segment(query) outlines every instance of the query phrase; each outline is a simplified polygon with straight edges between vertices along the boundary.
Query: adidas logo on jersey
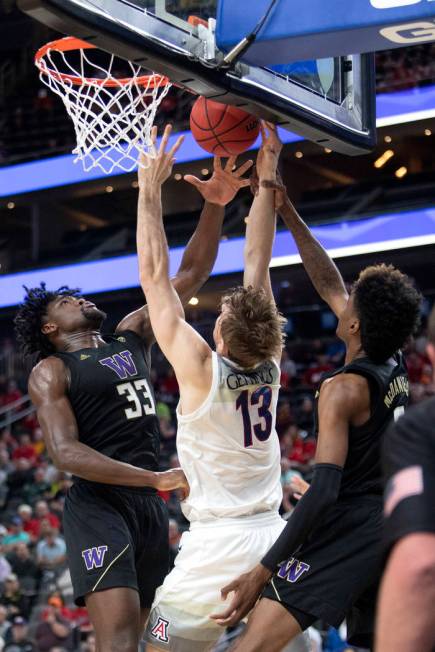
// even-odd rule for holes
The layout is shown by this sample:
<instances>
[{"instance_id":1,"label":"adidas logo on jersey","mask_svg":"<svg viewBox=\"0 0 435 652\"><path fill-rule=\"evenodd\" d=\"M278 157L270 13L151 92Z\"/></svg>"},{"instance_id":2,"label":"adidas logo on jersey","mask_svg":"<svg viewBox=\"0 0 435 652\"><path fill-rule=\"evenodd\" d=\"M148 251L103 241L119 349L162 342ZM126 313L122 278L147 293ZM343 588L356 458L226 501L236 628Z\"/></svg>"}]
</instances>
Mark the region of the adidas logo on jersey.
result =
<instances>
[{"instance_id":1,"label":"adidas logo on jersey","mask_svg":"<svg viewBox=\"0 0 435 652\"><path fill-rule=\"evenodd\" d=\"M126 342L126 338L122 336L121 336L117 338L117 342L118 341L122 343L125 343Z\"/></svg>"},{"instance_id":2,"label":"adidas logo on jersey","mask_svg":"<svg viewBox=\"0 0 435 652\"><path fill-rule=\"evenodd\" d=\"M90 355L85 354L81 354L80 357L80 361L83 361L91 357Z\"/></svg>"}]
</instances>

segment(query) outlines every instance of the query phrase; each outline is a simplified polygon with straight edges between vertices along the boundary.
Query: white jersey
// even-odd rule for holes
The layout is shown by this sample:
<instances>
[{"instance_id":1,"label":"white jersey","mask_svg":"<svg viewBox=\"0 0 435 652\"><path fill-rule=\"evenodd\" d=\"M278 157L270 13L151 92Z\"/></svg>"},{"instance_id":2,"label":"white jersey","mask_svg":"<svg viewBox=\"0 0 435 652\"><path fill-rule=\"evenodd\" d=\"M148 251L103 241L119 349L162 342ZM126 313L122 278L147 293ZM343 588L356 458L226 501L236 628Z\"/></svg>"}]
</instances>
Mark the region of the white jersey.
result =
<instances>
[{"instance_id":1,"label":"white jersey","mask_svg":"<svg viewBox=\"0 0 435 652\"><path fill-rule=\"evenodd\" d=\"M280 369L275 361L269 361L261 364L253 370L245 371L230 361L213 352L212 366L213 370L211 387L208 397L198 409L187 415L180 414L180 406L177 410L178 423L177 446L179 459L190 486L190 494L182 504L183 513L189 521L207 521L218 518L231 518L251 515L278 510L282 499L280 459L280 446L275 428L277 403L280 384Z\"/></svg>"}]
</instances>

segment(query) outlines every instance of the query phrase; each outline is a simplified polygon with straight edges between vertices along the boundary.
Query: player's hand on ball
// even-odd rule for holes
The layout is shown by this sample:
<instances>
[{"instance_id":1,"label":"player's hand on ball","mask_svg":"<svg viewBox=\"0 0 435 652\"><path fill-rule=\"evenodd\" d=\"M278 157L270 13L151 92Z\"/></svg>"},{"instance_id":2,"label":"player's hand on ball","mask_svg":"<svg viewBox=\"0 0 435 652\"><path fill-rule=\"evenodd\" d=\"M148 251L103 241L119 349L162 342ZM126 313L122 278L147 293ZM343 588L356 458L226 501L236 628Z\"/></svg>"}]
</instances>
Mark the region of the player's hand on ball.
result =
<instances>
[{"instance_id":1,"label":"player's hand on ball","mask_svg":"<svg viewBox=\"0 0 435 652\"><path fill-rule=\"evenodd\" d=\"M166 125L159 147L154 158L143 154L141 156L141 162L144 167L139 164L138 173L138 179L140 190L148 190L160 186L170 177L175 160L174 156L180 147L184 139L184 136L180 136L169 150L166 151L172 130L172 125ZM154 151L157 138L157 127L153 126L151 133L151 137Z\"/></svg>"},{"instance_id":2,"label":"player's hand on ball","mask_svg":"<svg viewBox=\"0 0 435 652\"><path fill-rule=\"evenodd\" d=\"M156 488L161 491L165 491L180 490L183 501L189 494L190 488L186 476L181 468L176 468L163 472L157 473L157 479Z\"/></svg>"},{"instance_id":3,"label":"player's hand on ball","mask_svg":"<svg viewBox=\"0 0 435 652\"><path fill-rule=\"evenodd\" d=\"M206 181L201 180L192 175L185 175L184 178L187 182L196 187L206 201L210 203L225 206L235 197L240 188L246 187L250 185L250 180L242 176L253 166L253 160L245 161L238 169L233 170L236 163L236 157L234 156L228 159L224 168L222 168L220 157L214 157L214 168L212 177Z\"/></svg>"},{"instance_id":4,"label":"player's hand on ball","mask_svg":"<svg viewBox=\"0 0 435 652\"><path fill-rule=\"evenodd\" d=\"M220 625L224 627L231 627L235 625L247 615L255 605L264 587L272 576L272 572L259 563L253 570L240 576L221 590L222 599L226 599L229 593L235 592L227 609L218 614L213 614L209 617L214 620Z\"/></svg>"}]
</instances>

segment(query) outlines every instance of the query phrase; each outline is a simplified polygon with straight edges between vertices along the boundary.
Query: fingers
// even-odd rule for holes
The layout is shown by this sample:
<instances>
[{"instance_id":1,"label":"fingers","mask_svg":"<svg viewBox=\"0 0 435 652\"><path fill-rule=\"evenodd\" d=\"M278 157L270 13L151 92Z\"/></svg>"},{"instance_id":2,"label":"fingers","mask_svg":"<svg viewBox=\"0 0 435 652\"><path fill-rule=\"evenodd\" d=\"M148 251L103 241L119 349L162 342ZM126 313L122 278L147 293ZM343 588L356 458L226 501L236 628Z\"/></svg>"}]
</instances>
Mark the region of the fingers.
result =
<instances>
[{"instance_id":1,"label":"fingers","mask_svg":"<svg viewBox=\"0 0 435 652\"><path fill-rule=\"evenodd\" d=\"M230 592L238 590L239 584L238 580L234 580L225 586L221 589L221 598L225 600ZM232 602L236 601L234 600L234 598Z\"/></svg>"},{"instance_id":2,"label":"fingers","mask_svg":"<svg viewBox=\"0 0 435 652\"><path fill-rule=\"evenodd\" d=\"M262 139L262 145L264 145L267 139L267 136L265 128L264 123L263 121L260 121L260 131Z\"/></svg>"},{"instance_id":3,"label":"fingers","mask_svg":"<svg viewBox=\"0 0 435 652\"><path fill-rule=\"evenodd\" d=\"M300 500L302 498L302 494L298 493L293 493L293 496L296 500Z\"/></svg>"},{"instance_id":4,"label":"fingers","mask_svg":"<svg viewBox=\"0 0 435 652\"><path fill-rule=\"evenodd\" d=\"M215 171L223 170L222 169L221 158L217 156L215 156L213 162L213 167Z\"/></svg>"},{"instance_id":5,"label":"fingers","mask_svg":"<svg viewBox=\"0 0 435 652\"><path fill-rule=\"evenodd\" d=\"M184 140L184 135L180 135L177 139L175 143L169 151L168 153L168 157L172 159L175 153L177 152Z\"/></svg>"},{"instance_id":6,"label":"fingers","mask_svg":"<svg viewBox=\"0 0 435 652\"><path fill-rule=\"evenodd\" d=\"M242 176L253 166L253 160L249 160L244 163L234 172L233 176L238 178Z\"/></svg>"},{"instance_id":7,"label":"fingers","mask_svg":"<svg viewBox=\"0 0 435 652\"><path fill-rule=\"evenodd\" d=\"M153 145L155 145L157 138L158 129L156 125L154 125L151 130L151 141Z\"/></svg>"},{"instance_id":8,"label":"fingers","mask_svg":"<svg viewBox=\"0 0 435 652\"><path fill-rule=\"evenodd\" d=\"M235 610L231 604L227 609L217 614L214 614L210 615L210 618L217 621L219 623L218 624L222 625L226 624L226 621L235 615L235 613L234 615Z\"/></svg>"},{"instance_id":9,"label":"fingers","mask_svg":"<svg viewBox=\"0 0 435 652\"><path fill-rule=\"evenodd\" d=\"M224 170L231 173L236 161L237 157L236 156L233 156L229 157L225 166Z\"/></svg>"},{"instance_id":10,"label":"fingers","mask_svg":"<svg viewBox=\"0 0 435 652\"><path fill-rule=\"evenodd\" d=\"M205 182L199 179L193 175L188 174L183 176L184 180L197 188L200 188Z\"/></svg>"},{"instance_id":11,"label":"fingers","mask_svg":"<svg viewBox=\"0 0 435 652\"><path fill-rule=\"evenodd\" d=\"M247 187L251 185L251 180L249 179L241 179L239 183L239 187L242 188Z\"/></svg>"},{"instance_id":12,"label":"fingers","mask_svg":"<svg viewBox=\"0 0 435 652\"><path fill-rule=\"evenodd\" d=\"M160 146L158 152L159 155L165 152L171 132L172 132L172 125L168 124L165 128L164 131L160 144Z\"/></svg>"}]
</instances>

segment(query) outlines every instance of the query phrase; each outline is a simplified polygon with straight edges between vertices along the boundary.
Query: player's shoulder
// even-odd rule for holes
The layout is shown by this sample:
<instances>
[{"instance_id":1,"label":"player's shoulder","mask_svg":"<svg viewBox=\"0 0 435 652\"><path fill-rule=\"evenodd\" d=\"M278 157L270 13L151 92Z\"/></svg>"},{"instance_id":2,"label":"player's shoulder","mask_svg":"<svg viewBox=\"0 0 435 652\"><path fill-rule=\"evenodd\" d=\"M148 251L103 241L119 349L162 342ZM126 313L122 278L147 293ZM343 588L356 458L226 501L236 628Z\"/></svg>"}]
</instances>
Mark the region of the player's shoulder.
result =
<instances>
[{"instance_id":1,"label":"player's shoulder","mask_svg":"<svg viewBox=\"0 0 435 652\"><path fill-rule=\"evenodd\" d=\"M53 355L51 355L45 358L44 358L37 363L33 368L30 374L29 379L48 379L56 376L59 374L64 374L66 368L64 362L60 358Z\"/></svg>"},{"instance_id":2,"label":"player's shoulder","mask_svg":"<svg viewBox=\"0 0 435 652\"><path fill-rule=\"evenodd\" d=\"M367 380L365 377L358 374L349 372L350 373L339 373L328 378L322 383L320 394L327 395L330 397L341 397L346 400L353 400L360 397L363 390L367 390L368 386Z\"/></svg>"},{"instance_id":3,"label":"player's shoulder","mask_svg":"<svg viewBox=\"0 0 435 652\"><path fill-rule=\"evenodd\" d=\"M37 396L41 396L54 390L58 392L63 390L66 386L68 381L68 371L63 361L59 358L55 356L48 356L37 363L33 368L29 376L28 386L29 392L33 400Z\"/></svg>"}]
</instances>

